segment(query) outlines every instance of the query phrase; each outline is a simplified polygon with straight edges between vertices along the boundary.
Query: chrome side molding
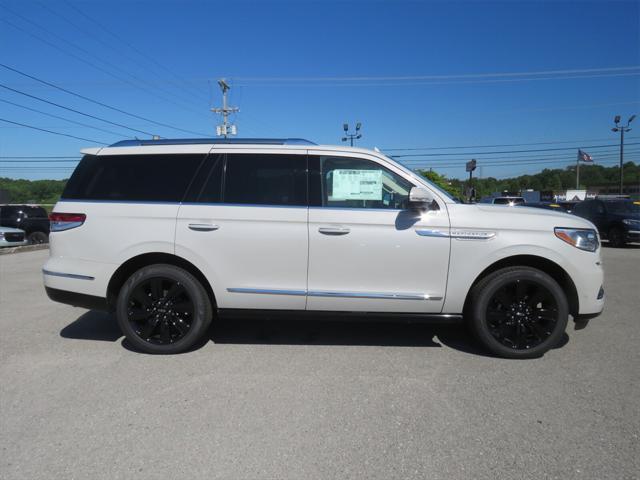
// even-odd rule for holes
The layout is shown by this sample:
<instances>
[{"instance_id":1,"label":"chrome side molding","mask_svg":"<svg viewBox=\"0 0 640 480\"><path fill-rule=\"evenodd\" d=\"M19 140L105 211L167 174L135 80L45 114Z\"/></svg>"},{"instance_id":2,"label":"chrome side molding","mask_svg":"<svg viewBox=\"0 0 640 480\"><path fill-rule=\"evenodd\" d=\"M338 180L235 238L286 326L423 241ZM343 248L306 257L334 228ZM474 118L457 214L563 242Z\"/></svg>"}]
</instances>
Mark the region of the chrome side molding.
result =
<instances>
[{"instance_id":1,"label":"chrome side molding","mask_svg":"<svg viewBox=\"0 0 640 480\"><path fill-rule=\"evenodd\" d=\"M260 294L281 295L306 296L318 297L351 298L374 299L409 300L425 300L438 301L443 299L442 296L414 293L395 293L373 292L357 292L335 291L325 291L317 290L306 291L302 290L272 289L240 288L227 288L228 293L239 293Z\"/></svg>"},{"instance_id":2,"label":"chrome side molding","mask_svg":"<svg viewBox=\"0 0 640 480\"><path fill-rule=\"evenodd\" d=\"M271 289L242 288L227 288L227 292L232 293L239 293L260 294L281 295L304 296L308 294L305 290Z\"/></svg>"},{"instance_id":3,"label":"chrome side molding","mask_svg":"<svg viewBox=\"0 0 640 480\"><path fill-rule=\"evenodd\" d=\"M44 269L42 269L42 274L50 276L55 276L65 278L77 279L82 280L91 280L91 281L95 279L95 277L86 275L75 274L60 272L56 272Z\"/></svg>"},{"instance_id":4,"label":"chrome side molding","mask_svg":"<svg viewBox=\"0 0 640 480\"><path fill-rule=\"evenodd\" d=\"M318 297L328 297L351 298L376 299L414 300L442 300L442 296L435 296L426 294L412 293L396 293L374 292L355 292L333 291L309 291L307 296Z\"/></svg>"},{"instance_id":5,"label":"chrome side molding","mask_svg":"<svg viewBox=\"0 0 640 480\"><path fill-rule=\"evenodd\" d=\"M488 240L493 238L496 236L496 232L492 231L467 230L455 229L451 230L450 233L443 230L433 229L415 229L416 233L420 236L448 238L452 238L460 240Z\"/></svg>"},{"instance_id":6,"label":"chrome side molding","mask_svg":"<svg viewBox=\"0 0 640 480\"><path fill-rule=\"evenodd\" d=\"M496 236L496 232L492 231L465 230L459 230L451 230L451 238L462 240L488 240L493 238Z\"/></svg>"},{"instance_id":7,"label":"chrome side molding","mask_svg":"<svg viewBox=\"0 0 640 480\"><path fill-rule=\"evenodd\" d=\"M451 236L445 231L434 229L415 229L416 233L420 236L435 237L448 238Z\"/></svg>"}]
</instances>

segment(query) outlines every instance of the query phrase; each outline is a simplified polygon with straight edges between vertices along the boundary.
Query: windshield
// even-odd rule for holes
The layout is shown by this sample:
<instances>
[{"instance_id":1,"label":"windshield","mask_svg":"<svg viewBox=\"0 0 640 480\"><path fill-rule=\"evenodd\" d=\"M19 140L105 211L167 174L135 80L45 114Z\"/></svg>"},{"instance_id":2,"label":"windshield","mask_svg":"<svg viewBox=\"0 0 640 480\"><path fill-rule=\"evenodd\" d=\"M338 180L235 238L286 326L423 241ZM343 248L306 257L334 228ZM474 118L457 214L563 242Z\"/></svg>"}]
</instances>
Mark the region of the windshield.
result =
<instances>
[{"instance_id":1,"label":"windshield","mask_svg":"<svg viewBox=\"0 0 640 480\"><path fill-rule=\"evenodd\" d=\"M606 202L606 207L608 211L612 213L625 214L629 213L636 214L640 214L640 205L635 203L632 201L614 201L610 202Z\"/></svg>"}]
</instances>

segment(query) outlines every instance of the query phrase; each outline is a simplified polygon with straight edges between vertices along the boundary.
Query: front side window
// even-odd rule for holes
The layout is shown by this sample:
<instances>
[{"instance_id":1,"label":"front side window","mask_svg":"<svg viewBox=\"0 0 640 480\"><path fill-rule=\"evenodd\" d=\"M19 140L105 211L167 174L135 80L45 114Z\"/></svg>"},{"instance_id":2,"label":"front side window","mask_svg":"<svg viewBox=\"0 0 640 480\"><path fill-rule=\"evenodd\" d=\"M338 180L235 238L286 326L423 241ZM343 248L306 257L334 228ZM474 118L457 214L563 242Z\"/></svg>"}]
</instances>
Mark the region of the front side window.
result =
<instances>
[{"instance_id":1,"label":"front side window","mask_svg":"<svg viewBox=\"0 0 640 480\"><path fill-rule=\"evenodd\" d=\"M346 208L403 209L408 208L409 192L414 185L407 180L375 162L358 158L321 156L314 162L317 166L319 174L315 178L319 177L321 205L325 207Z\"/></svg>"},{"instance_id":2,"label":"front side window","mask_svg":"<svg viewBox=\"0 0 640 480\"><path fill-rule=\"evenodd\" d=\"M223 199L223 203L283 206L307 206L307 155L253 154L227 154Z\"/></svg>"}]
</instances>

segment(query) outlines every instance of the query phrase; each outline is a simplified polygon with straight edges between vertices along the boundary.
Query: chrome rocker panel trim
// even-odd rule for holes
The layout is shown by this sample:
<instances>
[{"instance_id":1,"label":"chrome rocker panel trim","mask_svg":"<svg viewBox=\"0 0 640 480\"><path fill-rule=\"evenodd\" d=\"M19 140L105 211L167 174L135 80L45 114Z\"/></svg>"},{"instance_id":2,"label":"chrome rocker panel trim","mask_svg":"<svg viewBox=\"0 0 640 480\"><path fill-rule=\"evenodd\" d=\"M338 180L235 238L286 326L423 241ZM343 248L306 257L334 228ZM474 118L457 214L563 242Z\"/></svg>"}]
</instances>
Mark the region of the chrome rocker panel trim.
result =
<instances>
[{"instance_id":1,"label":"chrome rocker panel trim","mask_svg":"<svg viewBox=\"0 0 640 480\"><path fill-rule=\"evenodd\" d=\"M428 300L437 301L442 300L443 296L438 296L415 293L395 293L373 292L351 292L329 291L317 291L291 290L261 289L249 288L227 288L228 293L242 293L261 294L284 295L320 297L378 299L407 300Z\"/></svg>"}]
</instances>

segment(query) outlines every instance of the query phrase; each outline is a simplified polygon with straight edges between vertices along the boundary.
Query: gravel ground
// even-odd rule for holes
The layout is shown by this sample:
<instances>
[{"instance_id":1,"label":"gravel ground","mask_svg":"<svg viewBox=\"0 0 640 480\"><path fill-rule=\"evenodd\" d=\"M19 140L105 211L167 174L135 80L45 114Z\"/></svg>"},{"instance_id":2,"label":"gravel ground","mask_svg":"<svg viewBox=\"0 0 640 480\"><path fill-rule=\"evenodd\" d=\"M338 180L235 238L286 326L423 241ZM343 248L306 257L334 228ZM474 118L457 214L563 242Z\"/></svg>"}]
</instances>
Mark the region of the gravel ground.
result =
<instances>
[{"instance_id":1,"label":"gravel ground","mask_svg":"<svg viewBox=\"0 0 640 480\"><path fill-rule=\"evenodd\" d=\"M197 351L177 356L151 356L128 350L113 319L106 314L50 303L43 291L40 272L47 250L0 256L0 479L123 479L138 478L233 479L428 478L439 479L554 478L625 479L640 478L640 352L640 248L604 249L608 303L604 314L580 332L570 328L565 344L537 360L517 361L487 357L460 327L307 321L229 321L215 324L211 341Z\"/></svg>"}]
</instances>

